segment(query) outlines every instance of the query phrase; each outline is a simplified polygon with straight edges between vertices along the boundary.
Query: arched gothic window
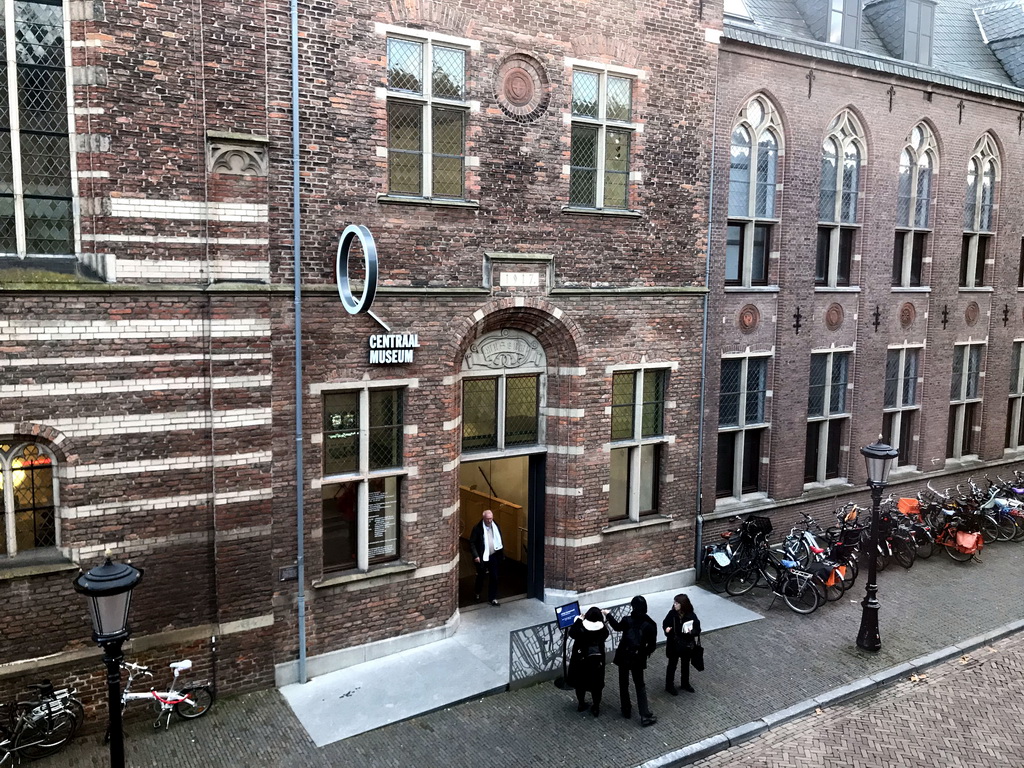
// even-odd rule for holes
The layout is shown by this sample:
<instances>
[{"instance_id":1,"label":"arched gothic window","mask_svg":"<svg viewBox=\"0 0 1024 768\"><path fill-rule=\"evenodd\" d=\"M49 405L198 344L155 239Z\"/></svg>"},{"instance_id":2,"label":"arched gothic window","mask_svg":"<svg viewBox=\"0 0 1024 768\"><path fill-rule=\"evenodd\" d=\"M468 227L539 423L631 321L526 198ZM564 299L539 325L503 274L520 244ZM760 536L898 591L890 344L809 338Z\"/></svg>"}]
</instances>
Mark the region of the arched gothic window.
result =
<instances>
[{"instance_id":1,"label":"arched gothic window","mask_svg":"<svg viewBox=\"0 0 1024 768\"><path fill-rule=\"evenodd\" d=\"M35 443L0 442L0 535L0 553L4 552L11 557L28 550L53 547L59 543L56 510L55 459L46 447Z\"/></svg>"},{"instance_id":2,"label":"arched gothic window","mask_svg":"<svg viewBox=\"0 0 1024 768\"><path fill-rule=\"evenodd\" d=\"M900 156L892 281L893 286L909 287L922 285L922 272L928 234L930 230L930 208L932 180L936 172L937 164L934 137L926 124L922 123L914 127Z\"/></svg>"},{"instance_id":3,"label":"arched gothic window","mask_svg":"<svg viewBox=\"0 0 1024 768\"><path fill-rule=\"evenodd\" d=\"M972 288L985 285L985 270L994 231L994 211L995 189L999 176L999 155L994 139L986 133L978 142L968 164L967 183L964 211L964 229L960 270L960 288Z\"/></svg>"},{"instance_id":4,"label":"arched gothic window","mask_svg":"<svg viewBox=\"0 0 1024 768\"><path fill-rule=\"evenodd\" d=\"M776 222L776 201L778 182L778 160L781 153L781 128L776 111L764 96L755 96L746 104L733 130L731 148L725 283L736 285L762 285L768 283L768 261L771 248L772 230Z\"/></svg>"},{"instance_id":5,"label":"arched gothic window","mask_svg":"<svg viewBox=\"0 0 1024 768\"><path fill-rule=\"evenodd\" d=\"M846 109L832 121L822 147L818 238L815 273L815 284L829 287L850 285L858 209L860 175L866 154L862 129L853 114Z\"/></svg>"}]
</instances>

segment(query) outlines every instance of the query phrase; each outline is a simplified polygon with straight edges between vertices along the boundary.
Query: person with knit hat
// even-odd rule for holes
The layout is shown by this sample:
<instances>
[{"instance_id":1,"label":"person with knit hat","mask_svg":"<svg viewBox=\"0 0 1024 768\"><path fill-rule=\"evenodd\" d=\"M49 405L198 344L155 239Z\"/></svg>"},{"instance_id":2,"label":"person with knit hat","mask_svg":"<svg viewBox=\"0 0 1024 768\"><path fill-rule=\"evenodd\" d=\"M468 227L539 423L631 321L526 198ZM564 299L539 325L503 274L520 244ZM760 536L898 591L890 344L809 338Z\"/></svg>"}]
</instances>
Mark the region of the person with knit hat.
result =
<instances>
[{"instance_id":1,"label":"person with knit hat","mask_svg":"<svg viewBox=\"0 0 1024 768\"><path fill-rule=\"evenodd\" d=\"M631 602L631 613L620 621L608 614L608 621L612 629L622 633L620 641L613 658L613 663L619 667L619 681L621 710L623 717L630 718L632 711L629 689L629 679L631 675L636 692L637 703L641 719L641 725L645 727L655 724L657 720L649 707L644 675L648 659L657 646L657 624L647 615L647 602L643 596L635 596Z\"/></svg>"},{"instance_id":2,"label":"person with knit hat","mask_svg":"<svg viewBox=\"0 0 1024 768\"><path fill-rule=\"evenodd\" d=\"M689 597L682 592L674 597L673 605L663 621L663 628L666 635L666 652L668 659L666 678L666 691L673 696L678 694L674 681L676 666L681 664L681 681L679 687L688 692L695 692L689 681L689 672L691 655L697 639L701 632L700 620L696 615Z\"/></svg>"},{"instance_id":3,"label":"person with knit hat","mask_svg":"<svg viewBox=\"0 0 1024 768\"><path fill-rule=\"evenodd\" d=\"M604 684L606 659L605 652L605 644L610 634L604 620L604 615L598 607L591 607L583 617L577 616L568 633L574 642L568 673L570 683L575 688L579 713L588 709L585 700L587 691L591 693L593 702L590 711L594 717L598 717Z\"/></svg>"}]
</instances>

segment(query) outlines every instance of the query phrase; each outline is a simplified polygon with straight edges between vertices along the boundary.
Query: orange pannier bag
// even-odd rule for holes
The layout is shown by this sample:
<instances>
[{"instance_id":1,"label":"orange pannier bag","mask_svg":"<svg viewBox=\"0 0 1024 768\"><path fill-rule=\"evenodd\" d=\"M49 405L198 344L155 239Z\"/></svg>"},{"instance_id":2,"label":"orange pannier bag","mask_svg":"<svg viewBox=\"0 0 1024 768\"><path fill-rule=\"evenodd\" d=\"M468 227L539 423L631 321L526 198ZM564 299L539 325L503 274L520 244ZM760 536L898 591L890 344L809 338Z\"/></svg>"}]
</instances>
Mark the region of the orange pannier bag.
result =
<instances>
[{"instance_id":1,"label":"orange pannier bag","mask_svg":"<svg viewBox=\"0 0 1024 768\"><path fill-rule=\"evenodd\" d=\"M961 552L969 554L975 554L980 551L983 545L983 540L981 534L958 531L956 534L956 549Z\"/></svg>"},{"instance_id":2,"label":"orange pannier bag","mask_svg":"<svg viewBox=\"0 0 1024 768\"><path fill-rule=\"evenodd\" d=\"M919 501L915 498L900 498L898 501L898 508L899 512L905 515L913 517L919 520L921 519L921 511Z\"/></svg>"}]
</instances>

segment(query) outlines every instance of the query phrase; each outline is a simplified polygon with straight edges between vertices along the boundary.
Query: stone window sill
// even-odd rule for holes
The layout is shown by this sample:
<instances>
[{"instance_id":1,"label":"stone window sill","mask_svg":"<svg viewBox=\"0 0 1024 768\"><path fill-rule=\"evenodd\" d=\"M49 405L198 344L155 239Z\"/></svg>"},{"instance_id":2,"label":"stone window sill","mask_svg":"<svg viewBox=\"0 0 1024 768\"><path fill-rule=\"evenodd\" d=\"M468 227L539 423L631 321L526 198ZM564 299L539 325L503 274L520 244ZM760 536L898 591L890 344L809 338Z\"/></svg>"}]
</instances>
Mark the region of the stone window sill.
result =
<instances>
[{"instance_id":1,"label":"stone window sill","mask_svg":"<svg viewBox=\"0 0 1024 768\"><path fill-rule=\"evenodd\" d=\"M931 286L891 286L891 293L917 293L926 294L931 292Z\"/></svg>"},{"instance_id":2,"label":"stone window sill","mask_svg":"<svg viewBox=\"0 0 1024 768\"><path fill-rule=\"evenodd\" d=\"M366 572L356 571L345 571L328 575L312 583L313 588L318 589L338 586L357 582L381 579L391 576L410 573L416 570L416 565L408 563L400 562L396 563L389 563L373 566Z\"/></svg>"},{"instance_id":3,"label":"stone window sill","mask_svg":"<svg viewBox=\"0 0 1024 768\"><path fill-rule=\"evenodd\" d=\"M378 203L389 204L415 205L426 206L456 208L478 209L480 205L479 201L468 200L442 199L398 196L381 194L376 197Z\"/></svg>"},{"instance_id":4,"label":"stone window sill","mask_svg":"<svg viewBox=\"0 0 1024 768\"><path fill-rule=\"evenodd\" d=\"M724 293L778 293L781 288L777 285L753 286L731 285L724 285Z\"/></svg>"},{"instance_id":5,"label":"stone window sill","mask_svg":"<svg viewBox=\"0 0 1024 768\"><path fill-rule=\"evenodd\" d=\"M671 523L671 518L656 514L642 517L639 521L627 520L616 521L610 522L608 526L602 529L601 534L614 534L629 531L634 531L649 527L664 526Z\"/></svg>"},{"instance_id":6,"label":"stone window sill","mask_svg":"<svg viewBox=\"0 0 1024 768\"><path fill-rule=\"evenodd\" d=\"M12 558L0 557L0 581L43 575L80 570L79 566L67 558L57 550L35 550L20 554Z\"/></svg>"},{"instance_id":7,"label":"stone window sill","mask_svg":"<svg viewBox=\"0 0 1024 768\"><path fill-rule=\"evenodd\" d=\"M961 286L958 289L959 293L994 293L994 286L975 286L971 287Z\"/></svg>"},{"instance_id":8,"label":"stone window sill","mask_svg":"<svg viewBox=\"0 0 1024 768\"><path fill-rule=\"evenodd\" d=\"M607 208L599 209L584 208L571 206L565 206L560 210L564 214L576 214L594 216L605 216L635 218L640 218L644 215L639 211L620 209L611 209Z\"/></svg>"},{"instance_id":9,"label":"stone window sill","mask_svg":"<svg viewBox=\"0 0 1024 768\"><path fill-rule=\"evenodd\" d=\"M828 286L820 285L814 287L815 293L861 293L861 286Z\"/></svg>"}]
</instances>

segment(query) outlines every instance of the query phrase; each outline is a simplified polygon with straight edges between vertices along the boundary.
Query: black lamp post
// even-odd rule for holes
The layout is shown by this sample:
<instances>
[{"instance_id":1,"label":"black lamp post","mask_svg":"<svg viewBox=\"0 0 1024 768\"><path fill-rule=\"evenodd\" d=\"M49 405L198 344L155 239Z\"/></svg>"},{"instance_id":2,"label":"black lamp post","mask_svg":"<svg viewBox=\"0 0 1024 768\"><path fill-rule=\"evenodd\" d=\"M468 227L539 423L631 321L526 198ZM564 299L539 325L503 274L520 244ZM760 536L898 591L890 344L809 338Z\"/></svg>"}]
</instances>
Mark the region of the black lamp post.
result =
<instances>
[{"instance_id":1,"label":"black lamp post","mask_svg":"<svg viewBox=\"0 0 1024 768\"><path fill-rule=\"evenodd\" d=\"M865 458L869 485L872 497L872 514L870 532L870 543L871 551L869 561L866 594L863 604L861 623L857 639L857 646L862 649L877 652L881 646L878 617L879 605L877 598L877 582L878 523L882 492L886 485L893 462L899 455L897 450L882 442L881 436L874 444L862 448L861 452Z\"/></svg>"},{"instance_id":2,"label":"black lamp post","mask_svg":"<svg viewBox=\"0 0 1024 768\"><path fill-rule=\"evenodd\" d=\"M112 768L125 768L120 679L120 664L123 659L122 645L130 635L128 620L132 590L143 578L143 571L126 564L111 562L109 550L104 564L79 575L73 582L75 590L89 598L89 608L94 627L93 638L104 650L103 660L106 665L110 732L110 759Z\"/></svg>"}]
</instances>

